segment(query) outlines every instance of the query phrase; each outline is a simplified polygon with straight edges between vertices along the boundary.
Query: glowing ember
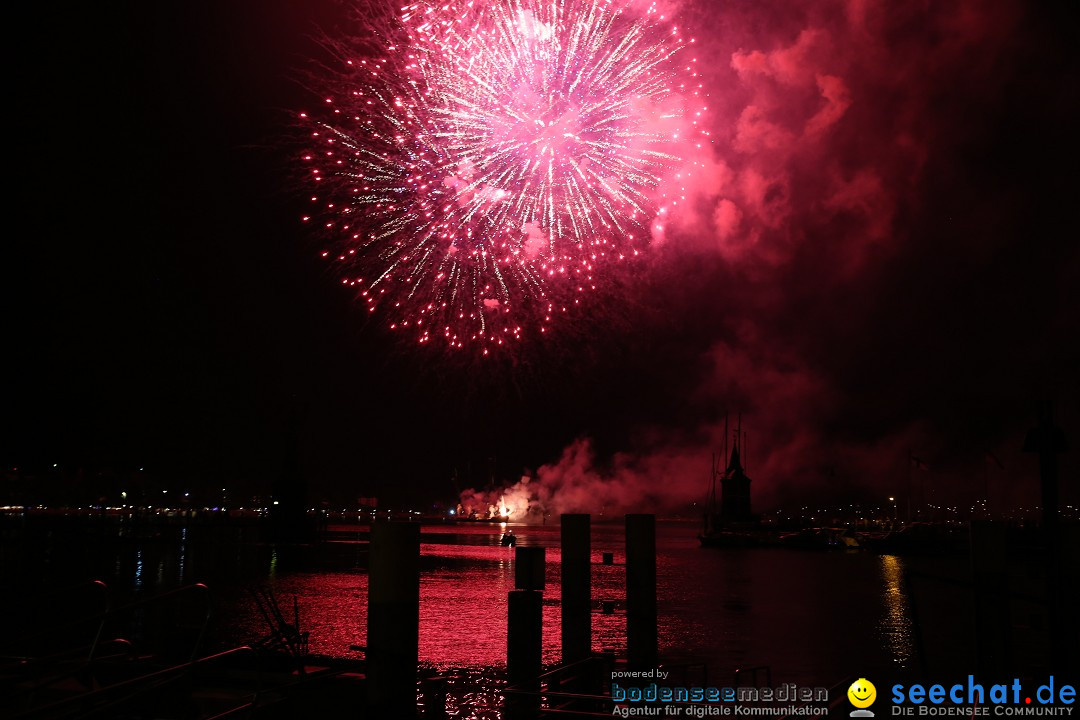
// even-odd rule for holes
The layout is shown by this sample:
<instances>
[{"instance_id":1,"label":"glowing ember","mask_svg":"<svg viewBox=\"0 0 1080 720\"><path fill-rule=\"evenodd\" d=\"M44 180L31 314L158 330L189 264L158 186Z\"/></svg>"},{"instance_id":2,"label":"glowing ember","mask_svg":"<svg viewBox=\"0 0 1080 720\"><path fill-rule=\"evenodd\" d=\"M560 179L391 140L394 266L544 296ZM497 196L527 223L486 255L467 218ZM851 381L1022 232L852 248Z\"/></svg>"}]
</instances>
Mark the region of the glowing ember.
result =
<instances>
[{"instance_id":1,"label":"glowing ember","mask_svg":"<svg viewBox=\"0 0 1080 720\"><path fill-rule=\"evenodd\" d=\"M471 2L418 2L406 5L392 23L366 19L368 40L331 43L344 67L339 76L328 81L322 110L301 116L313 124L312 147L304 156L317 191L309 217L334 245L322 255L335 264L343 283L357 288L371 312L384 308L390 326L453 348L508 346L528 333L546 333L557 316L579 307L585 294L604 281L605 268L640 251L657 232L659 215L678 203L662 190L663 179L679 164L679 136L695 128L700 112L690 113L685 103L699 93L693 58L682 58L687 43L652 5L639 12L629 4L604 0L475 0Z\"/></svg>"}]
</instances>

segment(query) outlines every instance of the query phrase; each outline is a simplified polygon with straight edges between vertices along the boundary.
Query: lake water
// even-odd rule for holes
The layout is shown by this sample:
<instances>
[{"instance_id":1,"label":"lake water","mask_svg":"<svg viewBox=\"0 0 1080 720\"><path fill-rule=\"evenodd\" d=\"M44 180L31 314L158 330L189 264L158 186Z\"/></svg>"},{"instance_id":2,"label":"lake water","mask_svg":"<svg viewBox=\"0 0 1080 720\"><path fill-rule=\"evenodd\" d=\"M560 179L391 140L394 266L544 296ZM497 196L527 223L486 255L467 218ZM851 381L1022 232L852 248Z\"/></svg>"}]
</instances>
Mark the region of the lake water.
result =
<instances>
[{"instance_id":1,"label":"lake water","mask_svg":"<svg viewBox=\"0 0 1080 720\"><path fill-rule=\"evenodd\" d=\"M767 665L773 682L828 687L849 677L900 678L921 674L918 660L919 640L951 666L964 667L970 646L965 593L946 586L925 585L913 598L902 577L912 561L865 552L821 552L778 549L710 549L698 547L696 522L662 521L657 524L658 631L661 657L673 662L707 663L710 683L729 684L736 669ZM306 550L245 541L243 531L231 528L164 526L152 532L90 531L69 528L9 533L1 557L5 576L24 583L51 584L82 577L100 577L119 593L148 594L195 582L206 582L215 594L216 610L211 642L221 647L254 641L268 632L247 588L257 584L271 589L289 618L295 607L314 653L336 657L354 657L348 646L365 644L367 577L365 563L367 526L332 526L334 540ZM496 669L505 666L507 595L514 587L514 549L500 546L500 525L465 524L422 527L420 659L438 669ZM593 649L625 651L624 581L624 524L593 521ZM559 659L559 527L513 525L520 545L546 548L546 587L544 605L544 661L554 663ZM955 574L957 561L948 558L930 561ZM937 615L932 638L927 638L927 617ZM923 631L920 638L912 604L918 604ZM615 613L602 614L600 602L613 601ZM604 552L614 553L614 565L602 564Z\"/></svg>"}]
</instances>

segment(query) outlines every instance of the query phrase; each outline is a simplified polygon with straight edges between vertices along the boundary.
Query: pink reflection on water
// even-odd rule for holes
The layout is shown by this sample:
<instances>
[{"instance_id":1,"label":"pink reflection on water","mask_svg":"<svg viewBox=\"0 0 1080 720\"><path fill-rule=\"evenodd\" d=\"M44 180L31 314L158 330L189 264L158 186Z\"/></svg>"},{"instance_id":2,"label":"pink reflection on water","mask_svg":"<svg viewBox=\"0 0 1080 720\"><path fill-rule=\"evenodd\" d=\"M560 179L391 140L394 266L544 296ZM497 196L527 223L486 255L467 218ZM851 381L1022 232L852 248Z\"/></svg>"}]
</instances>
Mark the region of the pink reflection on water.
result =
<instances>
[{"instance_id":1,"label":"pink reflection on water","mask_svg":"<svg viewBox=\"0 0 1080 720\"><path fill-rule=\"evenodd\" d=\"M514 549L499 545L502 527L483 525L453 529L424 528L421 549L420 662L439 669L470 667L496 668L505 666L507 634L507 594L514 589ZM266 584L272 589L287 619L292 620L294 598L299 612L301 629L309 632L309 649L314 654L341 657L354 655L348 647L366 644L368 574L361 568L332 572L327 571L282 573L271 567ZM560 653L559 562L558 527L552 528L521 528L516 531L525 537L523 543L546 547L546 584L543 607L543 663L557 663ZM253 641L269 632L250 598L244 597L231 633L239 641ZM596 633L596 649L624 645L624 619L614 614L598 624L604 629ZM613 581L605 596L622 593L622 575L614 568L605 568ZM600 564L601 558L598 550L593 561Z\"/></svg>"},{"instance_id":2,"label":"pink reflection on water","mask_svg":"<svg viewBox=\"0 0 1080 720\"><path fill-rule=\"evenodd\" d=\"M427 566L434 561L438 566L421 574L420 658L422 662L439 667L505 666L507 634L507 594L514 589L513 548L424 544L420 550ZM559 608L551 603L558 595L552 596L551 576L557 565L551 558L552 551L548 550L546 559L548 582L543 609L544 635L543 640L544 662L557 662L559 647Z\"/></svg>"},{"instance_id":3,"label":"pink reflection on water","mask_svg":"<svg viewBox=\"0 0 1080 720\"><path fill-rule=\"evenodd\" d=\"M514 549L497 546L449 544L451 534L460 542L475 542L489 537L495 543L502 529L481 527L447 533L438 531L425 532L421 551L425 568L436 567L421 572L421 593L420 657L422 662L439 668L462 667L501 667L505 665L507 622L507 594L514 589ZM598 611L602 598L615 602L615 614L594 614L594 650L623 650L625 646L625 618L622 614L625 581L622 550L605 541L593 550L593 594ZM520 546L544 546L546 571L543 610L543 662L550 665L559 661L561 650L560 568L559 527L522 527L517 529ZM615 565L602 566L602 552L615 552ZM614 539L623 540L620 533Z\"/></svg>"},{"instance_id":4,"label":"pink reflection on water","mask_svg":"<svg viewBox=\"0 0 1080 720\"><path fill-rule=\"evenodd\" d=\"M906 664L911 653L902 647L868 642L851 627L872 628L881 624L883 583L876 555L798 552L775 549L721 551L698 548L695 525L662 523L658 526L657 589L659 607L658 630L661 653L705 662L726 672L749 665L769 664L778 675L805 684L839 677L853 667L878 668ZM501 526L486 525L423 528L421 552L420 660L439 669L505 668L507 595L514 587L513 548L500 547ZM311 652L336 657L357 657L348 646L366 644L367 579L363 558L367 548L360 535L350 543L326 543L341 549L337 570L268 572L267 581L290 620L294 595L297 599L301 629L309 631ZM594 523L592 530L593 650L625 654L625 565L623 525ZM556 663L560 655L560 574L559 527L516 526L520 546L544 546L546 555L546 585L543 608L543 662ZM234 640L250 643L268 632L249 598L237 613ZM901 630L908 621L906 606L895 605L885 617L883 631ZM603 564L603 553L613 553L613 564Z\"/></svg>"},{"instance_id":5,"label":"pink reflection on water","mask_svg":"<svg viewBox=\"0 0 1080 720\"><path fill-rule=\"evenodd\" d=\"M294 617L294 598L299 617L301 630L309 632L309 651L315 654L337 657L357 656L349 650L350 645L363 644L366 634L367 612L367 575L357 571L283 574L270 579L266 584L274 593L285 619L291 623ZM269 633L269 629L251 597L245 596L239 599L239 611L234 618L229 618L231 627L226 628L226 635L236 642L247 643L256 641Z\"/></svg>"}]
</instances>

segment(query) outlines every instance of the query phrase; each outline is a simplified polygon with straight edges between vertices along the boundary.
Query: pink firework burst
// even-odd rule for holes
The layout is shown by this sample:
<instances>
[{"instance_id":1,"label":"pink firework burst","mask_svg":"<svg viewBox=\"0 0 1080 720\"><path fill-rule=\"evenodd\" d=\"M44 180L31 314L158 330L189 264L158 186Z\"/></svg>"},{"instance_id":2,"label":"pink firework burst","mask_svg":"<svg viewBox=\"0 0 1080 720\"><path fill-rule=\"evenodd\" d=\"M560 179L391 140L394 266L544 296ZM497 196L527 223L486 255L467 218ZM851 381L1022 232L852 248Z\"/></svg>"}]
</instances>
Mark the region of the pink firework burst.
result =
<instances>
[{"instance_id":1,"label":"pink firework burst","mask_svg":"<svg viewBox=\"0 0 1080 720\"><path fill-rule=\"evenodd\" d=\"M463 2L417 2L404 6L390 24L367 21L366 40L330 44L343 69L327 82L322 109L301 116L312 125L313 147L303 155L317 188L309 221L319 224L333 245L323 254L336 265L344 284L356 287L371 312L384 311L391 329L408 331L421 343L435 342L451 348L509 346L531 334L549 333L560 315L575 311L613 264L638 254L648 243L665 208L661 183L681 163L682 136L695 129L686 105L700 92L693 60L680 57L689 42L651 6L638 10L630 3L604 0L474 0Z\"/></svg>"}]
</instances>

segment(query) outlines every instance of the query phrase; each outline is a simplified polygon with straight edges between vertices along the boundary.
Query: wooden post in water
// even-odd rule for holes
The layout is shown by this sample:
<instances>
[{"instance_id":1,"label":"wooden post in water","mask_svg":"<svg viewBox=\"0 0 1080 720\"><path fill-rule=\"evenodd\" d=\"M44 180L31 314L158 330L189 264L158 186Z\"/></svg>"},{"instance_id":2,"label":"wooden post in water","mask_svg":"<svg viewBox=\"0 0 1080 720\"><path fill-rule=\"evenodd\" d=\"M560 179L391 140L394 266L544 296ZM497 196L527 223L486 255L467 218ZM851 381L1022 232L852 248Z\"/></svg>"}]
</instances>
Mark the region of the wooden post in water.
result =
<instances>
[{"instance_id":1,"label":"wooden post in water","mask_svg":"<svg viewBox=\"0 0 1080 720\"><path fill-rule=\"evenodd\" d=\"M1010 667L1011 653L1011 622L1009 614L1009 588L1006 552L1007 545L1005 529L1003 525L984 521L973 521L970 526L976 651L976 670L980 677L1004 677Z\"/></svg>"},{"instance_id":2,"label":"wooden post in water","mask_svg":"<svg viewBox=\"0 0 1080 720\"><path fill-rule=\"evenodd\" d=\"M658 658L655 521L654 514L626 514L626 586L627 648L628 662L632 669L650 669L656 666Z\"/></svg>"},{"instance_id":3,"label":"wooden post in water","mask_svg":"<svg viewBox=\"0 0 1080 720\"><path fill-rule=\"evenodd\" d=\"M543 593L546 584L545 547L515 547L515 588L523 590L535 590Z\"/></svg>"},{"instance_id":4,"label":"wooden post in water","mask_svg":"<svg viewBox=\"0 0 1080 720\"><path fill-rule=\"evenodd\" d=\"M1060 564L1061 574L1058 579L1059 601L1059 608L1080 607L1080 527L1075 524L1063 525L1059 530L1061 553L1058 559ZM1080 619L1075 612L1062 612L1057 616L1060 623L1059 628L1051 630L1061 635L1055 656L1060 663L1057 668L1052 668L1063 677L1080 677Z\"/></svg>"},{"instance_id":5,"label":"wooden post in water","mask_svg":"<svg viewBox=\"0 0 1080 720\"><path fill-rule=\"evenodd\" d=\"M563 663L570 663L588 658L591 653L591 579L590 514L562 514L561 519L561 638Z\"/></svg>"},{"instance_id":6,"label":"wooden post in water","mask_svg":"<svg viewBox=\"0 0 1080 720\"><path fill-rule=\"evenodd\" d=\"M540 704L539 691L539 677L542 665L542 594L535 590L513 590L508 593L507 671L508 689L506 696L505 707L507 720L526 720L537 716ZM530 694L512 693L511 688L523 691Z\"/></svg>"},{"instance_id":7,"label":"wooden post in water","mask_svg":"<svg viewBox=\"0 0 1080 720\"><path fill-rule=\"evenodd\" d=\"M1067 450L1069 446L1062 429L1055 424L1052 401L1046 400L1039 403L1037 426L1028 432L1023 448L1025 452L1038 453L1041 485L1042 533L1045 561L1048 623L1050 632L1050 671L1060 676L1067 674L1070 663L1075 664L1076 640L1069 637L1068 626L1074 621L1065 603L1069 594L1067 570L1063 564L1062 541L1059 518L1058 454Z\"/></svg>"},{"instance_id":8,"label":"wooden post in water","mask_svg":"<svg viewBox=\"0 0 1080 720\"><path fill-rule=\"evenodd\" d=\"M368 617L367 625L368 703L374 717L397 720L417 717L416 694L419 636L419 571L420 525L412 523L383 522L372 524L369 558Z\"/></svg>"}]
</instances>

